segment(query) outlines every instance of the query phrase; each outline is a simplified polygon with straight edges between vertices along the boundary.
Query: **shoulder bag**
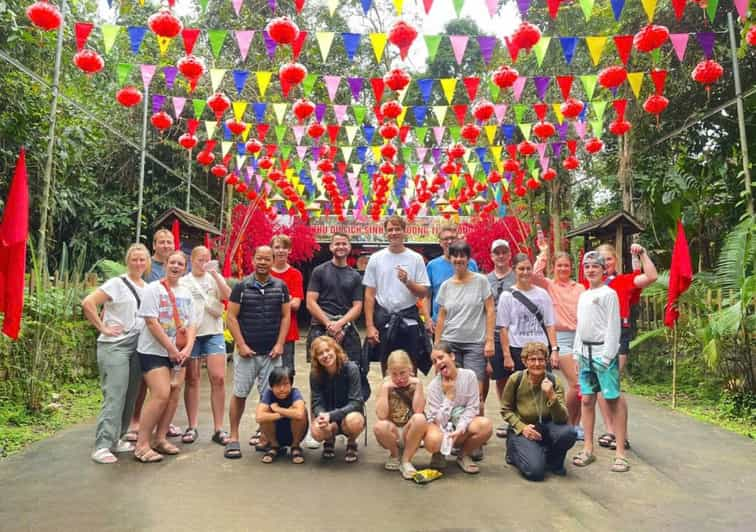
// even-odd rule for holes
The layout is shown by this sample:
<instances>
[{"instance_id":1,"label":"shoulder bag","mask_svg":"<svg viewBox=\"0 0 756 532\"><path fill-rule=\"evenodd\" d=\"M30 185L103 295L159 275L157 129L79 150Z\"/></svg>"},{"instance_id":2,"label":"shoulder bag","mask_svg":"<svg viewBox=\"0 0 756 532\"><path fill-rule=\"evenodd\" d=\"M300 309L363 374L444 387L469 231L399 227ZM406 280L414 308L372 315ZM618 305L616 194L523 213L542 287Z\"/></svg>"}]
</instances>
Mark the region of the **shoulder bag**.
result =
<instances>
[{"instance_id":1,"label":"shoulder bag","mask_svg":"<svg viewBox=\"0 0 756 532\"><path fill-rule=\"evenodd\" d=\"M172 306L173 318L176 328L175 345L178 350L180 350L186 347L188 341L186 329L183 325L179 314L174 293L165 280L161 280L160 282L166 290Z\"/></svg>"}]
</instances>

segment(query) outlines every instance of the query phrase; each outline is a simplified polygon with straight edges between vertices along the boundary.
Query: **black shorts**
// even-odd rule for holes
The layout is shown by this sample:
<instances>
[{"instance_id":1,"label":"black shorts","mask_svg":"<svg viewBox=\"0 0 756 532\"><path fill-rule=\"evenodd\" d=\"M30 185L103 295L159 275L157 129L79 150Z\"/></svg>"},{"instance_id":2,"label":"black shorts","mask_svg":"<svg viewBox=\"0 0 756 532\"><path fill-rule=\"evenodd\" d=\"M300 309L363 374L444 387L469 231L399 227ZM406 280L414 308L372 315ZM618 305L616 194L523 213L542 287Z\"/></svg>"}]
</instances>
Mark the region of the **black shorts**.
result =
<instances>
[{"instance_id":1,"label":"black shorts","mask_svg":"<svg viewBox=\"0 0 756 532\"><path fill-rule=\"evenodd\" d=\"M146 373L154 369L164 367L169 369L173 366L169 358L161 356L149 354L138 353L142 372Z\"/></svg>"},{"instance_id":2,"label":"black shorts","mask_svg":"<svg viewBox=\"0 0 756 532\"><path fill-rule=\"evenodd\" d=\"M620 337L619 344L619 348L618 355L629 355L630 348L629 344L635 336L634 331L631 327L622 327Z\"/></svg>"},{"instance_id":3,"label":"black shorts","mask_svg":"<svg viewBox=\"0 0 756 532\"><path fill-rule=\"evenodd\" d=\"M499 342L497 337L495 344L495 352L494 356L491 360L491 363L493 370L491 378L495 380L499 380L506 379L514 373L515 371L524 370L525 367L521 359L521 348L514 347L510 347L510 352L516 366L511 370L504 367L503 353L500 342Z\"/></svg>"}]
</instances>

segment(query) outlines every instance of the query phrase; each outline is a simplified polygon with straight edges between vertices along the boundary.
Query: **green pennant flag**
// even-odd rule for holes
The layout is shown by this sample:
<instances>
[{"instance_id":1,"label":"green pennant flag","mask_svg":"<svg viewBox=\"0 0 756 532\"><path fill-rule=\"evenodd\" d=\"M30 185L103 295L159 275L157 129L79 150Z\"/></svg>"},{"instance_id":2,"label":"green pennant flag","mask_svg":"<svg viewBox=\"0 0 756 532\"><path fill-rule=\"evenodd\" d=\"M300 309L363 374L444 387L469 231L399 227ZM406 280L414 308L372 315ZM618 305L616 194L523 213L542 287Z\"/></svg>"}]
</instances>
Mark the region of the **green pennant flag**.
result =
<instances>
[{"instance_id":1,"label":"green pennant flag","mask_svg":"<svg viewBox=\"0 0 756 532\"><path fill-rule=\"evenodd\" d=\"M363 191L368 193L368 198L370 195L370 180L367 174L368 173L362 173L361 176L361 182L363 186Z\"/></svg>"},{"instance_id":2,"label":"green pennant flag","mask_svg":"<svg viewBox=\"0 0 756 532\"><path fill-rule=\"evenodd\" d=\"M315 83L318 77L318 74L309 73L305 78L302 83L303 93L305 97L309 96L313 89Z\"/></svg>"},{"instance_id":3,"label":"green pennant flag","mask_svg":"<svg viewBox=\"0 0 756 532\"><path fill-rule=\"evenodd\" d=\"M543 61L551 39L552 37L542 36L533 49L535 53L538 66L542 66L541 65Z\"/></svg>"},{"instance_id":4,"label":"green pennant flag","mask_svg":"<svg viewBox=\"0 0 756 532\"><path fill-rule=\"evenodd\" d=\"M194 112L194 116L196 119L200 119L206 105L206 100L202 99L193 99L192 102Z\"/></svg>"},{"instance_id":5,"label":"green pennant flag","mask_svg":"<svg viewBox=\"0 0 756 532\"><path fill-rule=\"evenodd\" d=\"M406 162L411 160L412 156L412 148L408 146L404 146L401 151L402 155L402 160Z\"/></svg>"},{"instance_id":6,"label":"green pennant flag","mask_svg":"<svg viewBox=\"0 0 756 532\"><path fill-rule=\"evenodd\" d=\"M530 107L525 104L521 104L517 103L519 104L514 104L513 108L515 117L515 122L519 123L523 121L525 111Z\"/></svg>"},{"instance_id":7,"label":"green pennant flag","mask_svg":"<svg viewBox=\"0 0 756 532\"><path fill-rule=\"evenodd\" d=\"M413 176L417 174L419 166L417 163L414 163L410 164L410 172L411 176Z\"/></svg>"},{"instance_id":8,"label":"green pennant flag","mask_svg":"<svg viewBox=\"0 0 756 532\"><path fill-rule=\"evenodd\" d=\"M132 70L134 65L129 63L118 63L117 68L117 78L120 85L124 84L129 76Z\"/></svg>"},{"instance_id":9,"label":"green pennant flag","mask_svg":"<svg viewBox=\"0 0 756 532\"><path fill-rule=\"evenodd\" d=\"M528 157L526 158L527 166L528 170L532 172L535 169L536 159L535 157Z\"/></svg>"},{"instance_id":10,"label":"green pennant flag","mask_svg":"<svg viewBox=\"0 0 756 532\"><path fill-rule=\"evenodd\" d=\"M531 130L533 124L531 123L518 123L518 127L519 127L522 133L524 138L528 140L530 139Z\"/></svg>"},{"instance_id":11,"label":"green pennant flag","mask_svg":"<svg viewBox=\"0 0 756 532\"><path fill-rule=\"evenodd\" d=\"M199 0L199 3L203 12L206 12L209 0Z\"/></svg>"},{"instance_id":12,"label":"green pennant flag","mask_svg":"<svg viewBox=\"0 0 756 532\"><path fill-rule=\"evenodd\" d=\"M592 100L597 80L597 75L581 75L579 77L584 89L586 95L588 101Z\"/></svg>"},{"instance_id":13,"label":"green pennant flag","mask_svg":"<svg viewBox=\"0 0 756 532\"><path fill-rule=\"evenodd\" d=\"M598 120L603 120L603 118L607 104L607 101L595 101L590 103L593 109L595 115Z\"/></svg>"},{"instance_id":14,"label":"green pennant flag","mask_svg":"<svg viewBox=\"0 0 756 532\"><path fill-rule=\"evenodd\" d=\"M367 109L366 106L360 105L353 105L352 110L357 124L363 124L366 114Z\"/></svg>"},{"instance_id":15,"label":"green pennant flag","mask_svg":"<svg viewBox=\"0 0 756 532\"><path fill-rule=\"evenodd\" d=\"M461 10L464 4L465 0L453 0L453 4L456 14L457 18L461 17L460 16Z\"/></svg>"},{"instance_id":16,"label":"green pennant flag","mask_svg":"<svg viewBox=\"0 0 756 532\"><path fill-rule=\"evenodd\" d=\"M116 38L120 30L120 26L111 24L103 24L101 27L104 44L104 51L106 55L110 52L114 44Z\"/></svg>"},{"instance_id":17,"label":"green pennant flag","mask_svg":"<svg viewBox=\"0 0 756 532\"><path fill-rule=\"evenodd\" d=\"M593 136L600 139L603 131L603 120L599 119L600 120L592 120L589 122L593 133Z\"/></svg>"},{"instance_id":18,"label":"green pennant flag","mask_svg":"<svg viewBox=\"0 0 756 532\"><path fill-rule=\"evenodd\" d=\"M417 140L418 144L422 145L424 144L426 135L428 130L427 126L422 126L424 127L416 127L414 128L415 136Z\"/></svg>"},{"instance_id":19,"label":"green pennant flag","mask_svg":"<svg viewBox=\"0 0 756 532\"><path fill-rule=\"evenodd\" d=\"M447 128L451 136L454 141L458 142L460 141L460 137L461 127L457 126L451 126Z\"/></svg>"},{"instance_id":20,"label":"green pennant flag","mask_svg":"<svg viewBox=\"0 0 756 532\"><path fill-rule=\"evenodd\" d=\"M277 143L280 145L282 142L288 128L286 125L278 125L274 127L275 132Z\"/></svg>"},{"instance_id":21,"label":"green pennant flag","mask_svg":"<svg viewBox=\"0 0 756 532\"><path fill-rule=\"evenodd\" d=\"M719 0L708 0L706 11L711 22L713 23L716 15L717 7L718 9Z\"/></svg>"},{"instance_id":22,"label":"green pennant flag","mask_svg":"<svg viewBox=\"0 0 756 532\"><path fill-rule=\"evenodd\" d=\"M652 65L657 65L660 59L661 49L662 48L655 48L651 53Z\"/></svg>"},{"instance_id":23,"label":"green pennant flag","mask_svg":"<svg viewBox=\"0 0 756 532\"><path fill-rule=\"evenodd\" d=\"M501 90L493 81L489 81L489 93L492 101L494 102L499 98L500 90Z\"/></svg>"},{"instance_id":24,"label":"green pennant flag","mask_svg":"<svg viewBox=\"0 0 756 532\"><path fill-rule=\"evenodd\" d=\"M282 145L281 144L280 149L282 156L284 159L288 159L293 147L290 145ZM301 161L298 163L301 164ZM284 127L286 126L281 126ZM276 133L277 135L277 130Z\"/></svg>"},{"instance_id":25,"label":"green pennant flag","mask_svg":"<svg viewBox=\"0 0 756 532\"><path fill-rule=\"evenodd\" d=\"M303 163L301 160L297 159L294 164L294 167L297 172L301 171L303 167ZM291 146L288 146L288 152L292 151L291 150ZM282 152L283 154L283 150L282 148Z\"/></svg>"},{"instance_id":26,"label":"green pennant flag","mask_svg":"<svg viewBox=\"0 0 756 532\"><path fill-rule=\"evenodd\" d=\"M579 0L580 6L583 13L586 21L589 21L592 15L592 11L594 6L594 0Z\"/></svg>"},{"instance_id":27,"label":"green pennant flag","mask_svg":"<svg viewBox=\"0 0 756 532\"><path fill-rule=\"evenodd\" d=\"M219 56L221 50L225 39L228 32L224 29L212 29L208 31L208 38L210 42L212 52L215 59L218 60Z\"/></svg>"},{"instance_id":28,"label":"green pennant flag","mask_svg":"<svg viewBox=\"0 0 756 532\"><path fill-rule=\"evenodd\" d=\"M428 61L433 62L437 53L441 39L442 35L425 35L424 38L428 52Z\"/></svg>"}]
</instances>

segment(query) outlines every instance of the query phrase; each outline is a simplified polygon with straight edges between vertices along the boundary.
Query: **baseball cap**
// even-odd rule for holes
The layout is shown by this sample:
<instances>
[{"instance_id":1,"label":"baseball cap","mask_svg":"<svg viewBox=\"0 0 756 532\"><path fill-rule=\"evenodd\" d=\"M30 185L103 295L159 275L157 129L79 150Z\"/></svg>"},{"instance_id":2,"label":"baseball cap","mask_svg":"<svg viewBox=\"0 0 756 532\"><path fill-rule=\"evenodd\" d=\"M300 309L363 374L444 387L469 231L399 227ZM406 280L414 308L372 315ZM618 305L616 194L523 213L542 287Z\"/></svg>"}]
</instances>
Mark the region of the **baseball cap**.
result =
<instances>
[{"instance_id":1,"label":"baseball cap","mask_svg":"<svg viewBox=\"0 0 756 532\"><path fill-rule=\"evenodd\" d=\"M589 262L597 264L603 267L606 266L604 257L596 251L588 251L583 257L583 265Z\"/></svg>"},{"instance_id":2,"label":"baseball cap","mask_svg":"<svg viewBox=\"0 0 756 532\"><path fill-rule=\"evenodd\" d=\"M491 252L493 252L498 248L503 246L509 249L509 245L507 241L503 239L497 239L492 242L491 248Z\"/></svg>"}]
</instances>

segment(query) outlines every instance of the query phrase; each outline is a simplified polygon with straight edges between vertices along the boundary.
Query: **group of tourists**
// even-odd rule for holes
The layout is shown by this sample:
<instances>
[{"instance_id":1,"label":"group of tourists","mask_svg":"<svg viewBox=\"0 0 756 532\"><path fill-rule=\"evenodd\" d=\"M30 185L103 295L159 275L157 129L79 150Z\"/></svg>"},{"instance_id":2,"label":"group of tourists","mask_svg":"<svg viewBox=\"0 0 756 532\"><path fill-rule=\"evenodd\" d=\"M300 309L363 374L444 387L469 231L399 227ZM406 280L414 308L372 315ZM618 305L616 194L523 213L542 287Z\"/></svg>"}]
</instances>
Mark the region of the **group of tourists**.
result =
<instances>
[{"instance_id":1,"label":"group of tourists","mask_svg":"<svg viewBox=\"0 0 756 532\"><path fill-rule=\"evenodd\" d=\"M144 245L134 244L126 251L126 274L108 280L81 302L86 316L100 332L97 348L103 395L92 459L99 463L116 463L118 453L133 452L136 460L148 464L181 452L169 439L175 436L188 445L199 439L198 422L200 367L205 363L211 387L212 441L223 446L228 460L242 457L239 428L248 397L255 386L259 395L255 415L258 429L249 441L268 464L287 454L295 465L306 461L302 447L322 448L322 459L334 459L336 436L346 437L344 460L351 464L359 460L358 440L366 427L366 402L371 394L367 378L371 360L380 362L384 380L375 395L375 439L389 454L384 466L410 480L415 477L414 457L421 447L430 454L430 468L442 469L451 457L465 473L478 473L486 444L493 434L507 439L506 460L530 480L542 480L547 473L565 475L565 456L578 439L585 442L571 462L581 468L594 462L595 405L598 401L608 431L599 437L598 444L616 449L611 471L628 471L627 407L619 388L632 334L631 311L642 289L656 279L656 269L641 246L632 245L633 273L619 274L615 249L606 244L582 257L585 286L574 280L571 256L559 252L553 260L554 279L544 277L550 261L548 245L540 243L535 263L524 253L513 254L506 239L494 240L490 249L494 270L480 275L470 248L454 226L443 226L438 235L443 254L426 264L421 255L405 246L405 220L393 215L383 222L389 246L371 255L363 276L346 264L352 248L347 234L333 233L329 247L332 259L314 268L305 293L302 274L288 263L291 240L278 234L269 245L255 248L253 274L235 283L224 279L206 246L193 248L188 273L186 256L175 249L171 232L160 229L154 236L152 257ZM312 319L306 343L310 393L309 402L295 385L294 344L299 338L296 315L303 301ZM226 346L224 340L224 321L235 342L229 433L224 431ZM490 380L494 380L504 422L496 428L484 411ZM183 432L173 425L182 387L188 425ZM366 332L363 344L355 322L364 314ZM436 373L425 388L419 374ZM566 384L550 370L560 368Z\"/></svg>"}]
</instances>

